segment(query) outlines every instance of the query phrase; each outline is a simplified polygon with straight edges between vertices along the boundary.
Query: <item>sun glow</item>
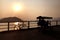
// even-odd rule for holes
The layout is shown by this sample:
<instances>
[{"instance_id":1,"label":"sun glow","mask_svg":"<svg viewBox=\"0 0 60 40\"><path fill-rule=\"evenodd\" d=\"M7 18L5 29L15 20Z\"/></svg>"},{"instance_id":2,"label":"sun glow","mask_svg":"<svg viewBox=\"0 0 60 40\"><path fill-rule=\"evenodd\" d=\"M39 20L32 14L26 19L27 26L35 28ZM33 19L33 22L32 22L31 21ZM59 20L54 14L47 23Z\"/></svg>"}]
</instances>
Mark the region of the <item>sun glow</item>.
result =
<instances>
[{"instance_id":1,"label":"sun glow","mask_svg":"<svg viewBox=\"0 0 60 40\"><path fill-rule=\"evenodd\" d=\"M12 8L14 12L22 11L23 7L21 4L17 3L15 4L14 5L13 3Z\"/></svg>"},{"instance_id":2,"label":"sun glow","mask_svg":"<svg viewBox=\"0 0 60 40\"><path fill-rule=\"evenodd\" d=\"M20 10L21 12L22 8L22 7L18 5L15 5L14 8L14 10L19 11Z\"/></svg>"},{"instance_id":3,"label":"sun glow","mask_svg":"<svg viewBox=\"0 0 60 40\"><path fill-rule=\"evenodd\" d=\"M18 22L13 23L16 25L17 25L20 23Z\"/></svg>"}]
</instances>

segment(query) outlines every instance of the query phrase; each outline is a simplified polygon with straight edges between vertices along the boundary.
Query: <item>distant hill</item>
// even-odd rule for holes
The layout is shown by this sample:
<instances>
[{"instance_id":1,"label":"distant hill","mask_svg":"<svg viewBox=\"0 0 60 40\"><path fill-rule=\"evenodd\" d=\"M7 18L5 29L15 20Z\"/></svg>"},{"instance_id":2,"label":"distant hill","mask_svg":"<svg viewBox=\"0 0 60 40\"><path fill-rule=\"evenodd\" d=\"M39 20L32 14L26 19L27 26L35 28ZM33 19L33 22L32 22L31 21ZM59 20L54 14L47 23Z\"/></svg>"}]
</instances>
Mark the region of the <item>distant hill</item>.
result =
<instances>
[{"instance_id":1,"label":"distant hill","mask_svg":"<svg viewBox=\"0 0 60 40\"><path fill-rule=\"evenodd\" d=\"M0 22L17 22L24 21L22 19L15 17L6 17L8 18L4 18L0 19Z\"/></svg>"}]
</instances>

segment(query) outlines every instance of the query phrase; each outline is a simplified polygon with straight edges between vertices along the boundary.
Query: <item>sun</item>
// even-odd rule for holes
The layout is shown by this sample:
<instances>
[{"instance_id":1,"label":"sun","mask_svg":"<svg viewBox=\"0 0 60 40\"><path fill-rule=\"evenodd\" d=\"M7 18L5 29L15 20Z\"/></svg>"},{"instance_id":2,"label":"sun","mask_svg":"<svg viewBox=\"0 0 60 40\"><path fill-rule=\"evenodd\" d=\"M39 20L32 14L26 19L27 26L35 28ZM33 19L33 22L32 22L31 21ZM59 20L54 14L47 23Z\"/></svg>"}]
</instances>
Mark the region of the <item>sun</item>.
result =
<instances>
[{"instance_id":1,"label":"sun","mask_svg":"<svg viewBox=\"0 0 60 40\"><path fill-rule=\"evenodd\" d=\"M22 11L22 5L18 4L13 4L12 8L14 12Z\"/></svg>"},{"instance_id":2,"label":"sun","mask_svg":"<svg viewBox=\"0 0 60 40\"><path fill-rule=\"evenodd\" d=\"M20 5L15 5L14 8L14 10L18 11L23 9L22 8Z\"/></svg>"},{"instance_id":3,"label":"sun","mask_svg":"<svg viewBox=\"0 0 60 40\"><path fill-rule=\"evenodd\" d=\"M21 8L22 7L16 6L15 5L15 10L20 10Z\"/></svg>"}]
</instances>

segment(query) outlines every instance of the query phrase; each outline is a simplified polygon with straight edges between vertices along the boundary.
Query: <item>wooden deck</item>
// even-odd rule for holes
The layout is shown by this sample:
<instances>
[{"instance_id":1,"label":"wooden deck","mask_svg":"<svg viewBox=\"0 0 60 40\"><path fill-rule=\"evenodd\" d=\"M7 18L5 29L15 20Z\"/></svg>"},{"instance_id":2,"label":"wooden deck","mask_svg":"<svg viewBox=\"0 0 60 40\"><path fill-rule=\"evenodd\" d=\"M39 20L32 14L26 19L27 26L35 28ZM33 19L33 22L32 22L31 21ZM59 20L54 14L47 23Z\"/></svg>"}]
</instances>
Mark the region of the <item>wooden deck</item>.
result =
<instances>
[{"instance_id":1,"label":"wooden deck","mask_svg":"<svg viewBox=\"0 0 60 40\"><path fill-rule=\"evenodd\" d=\"M60 40L60 31L50 31L48 30L47 32L47 30L43 32L41 32L39 28L34 28L36 29L30 29L22 30L14 31L10 31L0 32L0 40Z\"/></svg>"}]
</instances>

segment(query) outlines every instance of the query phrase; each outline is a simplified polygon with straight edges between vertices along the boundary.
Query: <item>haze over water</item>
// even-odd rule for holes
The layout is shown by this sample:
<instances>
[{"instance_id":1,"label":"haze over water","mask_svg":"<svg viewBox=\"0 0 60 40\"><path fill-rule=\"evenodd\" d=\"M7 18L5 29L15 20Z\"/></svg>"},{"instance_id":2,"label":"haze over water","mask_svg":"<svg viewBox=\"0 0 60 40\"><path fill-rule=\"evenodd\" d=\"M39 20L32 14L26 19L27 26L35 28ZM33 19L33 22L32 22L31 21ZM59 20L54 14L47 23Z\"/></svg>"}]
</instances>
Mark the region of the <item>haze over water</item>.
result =
<instances>
[{"instance_id":1,"label":"haze over water","mask_svg":"<svg viewBox=\"0 0 60 40\"><path fill-rule=\"evenodd\" d=\"M0 0L0 18L8 17L12 17L15 16L20 18L24 20L35 20L37 16L47 16L56 17L60 17L60 0Z\"/></svg>"},{"instance_id":2,"label":"haze over water","mask_svg":"<svg viewBox=\"0 0 60 40\"><path fill-rule=\"evenodd\" d=\"M0 18L11 17L17 17L22 19L23 20L36 20L36 17L41 16L45 16L54 17L55 18L60 17L60 0L0 0ZM32 24L30 24L32 28L34 26L34 24L30 23ZM7 28L7 25L6 27L4 26L5 27L0 26L0 29L2 27L3 28ZM37 25L35 22L35 26ZM51 23L54 24L56 23ZM60 25L60 22L59 23Z\"/></svg>"}]
</instances>

